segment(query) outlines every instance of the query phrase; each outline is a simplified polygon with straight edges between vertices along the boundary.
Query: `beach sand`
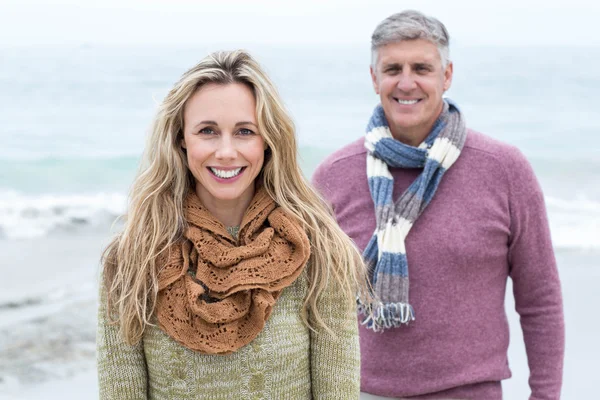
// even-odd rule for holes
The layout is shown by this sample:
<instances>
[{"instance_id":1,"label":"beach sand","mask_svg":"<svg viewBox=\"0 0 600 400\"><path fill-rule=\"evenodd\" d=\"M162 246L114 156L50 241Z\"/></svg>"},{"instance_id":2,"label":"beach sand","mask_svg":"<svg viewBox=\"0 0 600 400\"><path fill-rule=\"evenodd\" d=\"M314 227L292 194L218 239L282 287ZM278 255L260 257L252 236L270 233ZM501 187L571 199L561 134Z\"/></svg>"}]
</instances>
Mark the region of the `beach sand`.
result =
<instances>
[{"instance_id":1,"label":"beach sand","mask_svg":"<svg viewBox=\"0 0 600 400\"><path fill-rule=\"evenodd\" d=\"M88 234L82 236L56 237L14 241L0 241L0 252L3 256L2 272L3 280L0 296L0 400L23 399L95 399L98 395L95 361L96 300L100 253L107 240L102 235ZM597 289L600 282L600 253L581 252L559 252L557 256L564 295L567 338L563 394L564 399L593 398L596 391L595 361L600 357L600 343L596 339L600 326L596 318L596 305L600 303L600 293ZM503 383L505 399L526 399L529 393L527 384L528 370L521 334L509 284L506 306L511 330L511 343L509 351L509 361L513 377Z\"/></svg>"},{"instance_id":2,"label":"beach sand","mask_svg":"<svg viewBox=\"0 0 600 400\"><path fill-rule=\"evenodd\" d=\"M80 388L86 395L72 398L94 398L97 394L97 384L95 380L95 341L99 256L106 239L100 235L89 234L80 236L42 238L10 241L0 241L0 254L4 254L1 270L3 277L2 289L0 293L0 399L34 399L60 397L77 393L78 389L62 380L77 377L75 382L81 382L77 376L83 372L92 379Z\"/></svg>"}]
</instances>

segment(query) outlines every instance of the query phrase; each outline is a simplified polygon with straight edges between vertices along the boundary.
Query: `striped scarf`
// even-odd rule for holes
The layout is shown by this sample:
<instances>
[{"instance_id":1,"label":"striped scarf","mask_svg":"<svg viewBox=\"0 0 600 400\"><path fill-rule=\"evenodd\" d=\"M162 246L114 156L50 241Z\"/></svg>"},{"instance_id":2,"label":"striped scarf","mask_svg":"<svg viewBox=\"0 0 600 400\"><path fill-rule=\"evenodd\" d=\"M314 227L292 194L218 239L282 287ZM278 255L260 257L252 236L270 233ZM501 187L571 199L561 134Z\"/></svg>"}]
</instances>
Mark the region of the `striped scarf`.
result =
<instances>
[{"instance_id":1,"label":"striped scarf","mask_svg":"<svg viewBox=\"0 0 600 400\"><path fill-rule=\"evenodd\" d=\"M451 100L445 98L443 110L424 142L418 147L409 146L393 138L381 105L376 107L368 124L365 145L368 151L367 160L367 174L370 190L375 207L376 229L364 251L363 256L369 268L370 280L377 302L366 304L359 302L359 312L365 316L362 324L375 331L398 327L415 319L413 309L409 302L409 289L408 268L405 241L410 229L432 199L444 173L459 158L466 136L466 130L464 121L459 110ZM388 167L405 168L423 168L423 171L394 204L392 197L394 181Z\"/></svg>"}]
</instances>

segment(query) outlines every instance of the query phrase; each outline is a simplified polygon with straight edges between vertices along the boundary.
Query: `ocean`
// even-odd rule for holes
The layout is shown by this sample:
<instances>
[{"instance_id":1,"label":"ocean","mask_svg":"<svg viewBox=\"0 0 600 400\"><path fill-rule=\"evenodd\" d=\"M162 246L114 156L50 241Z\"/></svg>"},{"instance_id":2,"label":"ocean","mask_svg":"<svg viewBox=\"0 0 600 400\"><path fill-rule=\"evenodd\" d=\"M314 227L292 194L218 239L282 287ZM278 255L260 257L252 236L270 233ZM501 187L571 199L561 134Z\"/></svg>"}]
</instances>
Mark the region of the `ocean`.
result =
<instances>
[{"instance_id":1,"label":"ocean","mask_svg":"<svg viewBox=\"0 0 600 400\"><path fill-rule=\"evenodd\" d=\"M125 211L128 190L134 176L155 109L177 78L215 47L147 46L129 47L84 45L65 47L9 47L0 49L0 255L0 271L5 278L0 283L0 372L0 395L39 383L64 378L93 367L93 325L99 255L114 229L114 220ZM553 239L563 283L567 319L570 344L576 353L600 355L599 345L581 341L584 317L576 311L598 283L600 267L600 146L597 137L600 130L599 105L600 75L594 67L600 60L600 47L463 47L453 48L454 80L448 95L461 107L469 127L518 147L531 163L544 190ZM307 178L326 155L361 136L377 99L372 89L369 73L370 52L368 46L323 47L269 47L264 45L246 48L258 59L275 82L297 126L301 164ZM567 353L567 366L574 368L565 377L565 393L590 383L581 382L580 361ZM526 364L522 355L516 356L514 386L508 386L509 393L521 393L526 387ZM40 344L37 333L50 330L54 332Z\"/></svg>"},{"instance_id":2,"label":"ocean","mask_svg":"<svg viewBox=\"0 0 600 400\"><path fill-rule=\"evenodd\" d=\"M181 74L209 51L203 48L102 47L83 46L66 48L5 48L0 55L0 235L5 240L47 236L58 231L72 233L103 227L124 210L126 193L134 175L155 108ZM596 48L459 48L453 54L455 74L451 90L446 94L461 106L470 127L519 147L532 163L545 191L554 242L557 248L575 250L600 250L600 144L595 138L600 129L597 94L600 84L600 75L589 66L600 60L600 49ZM308 177L323 156L364 134L365 123L378 99L372 89L368 72L369 48L250 48L274 79L297 125L303 169Z\"/></svg>"}]
</instances>

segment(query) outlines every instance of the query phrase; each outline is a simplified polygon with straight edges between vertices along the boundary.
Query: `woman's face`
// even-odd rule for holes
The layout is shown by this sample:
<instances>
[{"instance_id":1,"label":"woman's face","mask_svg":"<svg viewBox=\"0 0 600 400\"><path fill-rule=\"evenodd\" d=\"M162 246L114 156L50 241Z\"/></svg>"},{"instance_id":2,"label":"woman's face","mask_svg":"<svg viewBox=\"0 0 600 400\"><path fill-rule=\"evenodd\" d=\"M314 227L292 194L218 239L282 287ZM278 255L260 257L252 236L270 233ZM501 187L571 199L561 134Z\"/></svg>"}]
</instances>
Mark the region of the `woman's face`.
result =
<instances>
[{"instance_id":1,"label":"woman's face","mask_svg":"<svg viewBox=\"0 0 600 400\"><path fill-rule=\"evenodd\" d=\"M186 149L189 168L196 181L196 191L202 203L218 205L225 201L241 201L249 203L254 195L254 182L262 168L264 160L265 143L259 131L256 116L256 101L250 88L241 83L225 84L205 84L188 101L184 110L184 136L182 146Z\"/></svg>"}]
</instances>

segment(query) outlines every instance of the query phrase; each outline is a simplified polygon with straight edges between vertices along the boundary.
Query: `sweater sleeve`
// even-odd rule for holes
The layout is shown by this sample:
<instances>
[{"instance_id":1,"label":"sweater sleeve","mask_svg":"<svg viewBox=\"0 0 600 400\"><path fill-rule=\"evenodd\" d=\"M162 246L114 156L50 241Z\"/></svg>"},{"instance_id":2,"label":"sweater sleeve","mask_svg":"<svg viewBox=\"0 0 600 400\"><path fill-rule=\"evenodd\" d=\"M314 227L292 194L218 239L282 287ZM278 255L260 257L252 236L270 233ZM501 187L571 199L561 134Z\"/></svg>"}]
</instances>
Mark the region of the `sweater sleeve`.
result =
<instances>
[{"instance_id":1,"label":"sweater sleeve","mask_svg":"<svg viewBox=\"0 0 600 400\"><path fill-rule=\"evenodd\" d=\"M107 315L107 302L105 290L101 290L99 305L97 337L96 341L99 394L99 400L119 399L124 400L147 400L147 371L142 341L134 346L124 343L120 335L118 326L109 323Z\"/></svg>"},{"instance_id":2,"label":"sweater sleeve","mask_svg":"<svg viewBox=\"0 0 600 400\"><path fill-rule=\"evenodd\" d=\"M510 275L513 283L516 310L520 316L530 372L529 383L531 390L530 400L551 400L560 398L563 368L564 346L564 321L561 288L551 240L543 194L531 167L525 158L518 151L509 170L510 187L511 234L509 248Z\"/></svg>"},{"instance_id":3,"label":"sweater sleeve","mask_svg":"<svg viewBox=\"0 0 600 400\"><path fill-rule=\"evenodd\" d=\"M335 211L334 205L332 201L332 198L335 193L328 180L329 176L328 171L332 170L331 169L331 164L329 160L325 160L318 165L315 170L311 178L311 183L320 195L331 208Z\"/></svg>"},{"instance_id":4,"label":"sweater sleeve","mask_svg":"<svg viewBox=\"0 0 600 400\"><path fill-rule=\"evenodd\" d=\"M326 399L347 400L358 399L360 394L360 356L358 336L358 326L355 309L345 310L345 301L340 290L333 289L332 283L324 292L318 304L318 309L327 326L335 333L335 337L328 333L324 328L316 327L311 333L311 369L313 398L317 400Z\"/></svg>"}]
</instances>

